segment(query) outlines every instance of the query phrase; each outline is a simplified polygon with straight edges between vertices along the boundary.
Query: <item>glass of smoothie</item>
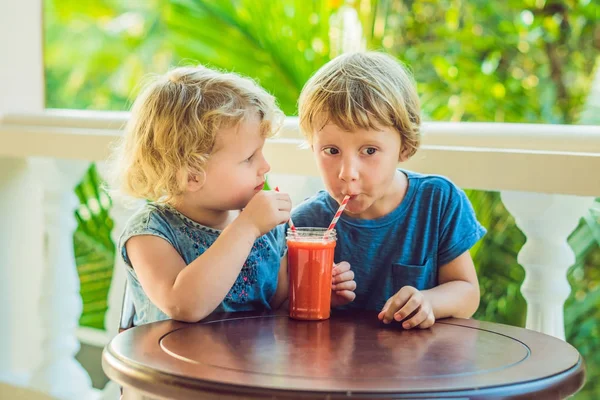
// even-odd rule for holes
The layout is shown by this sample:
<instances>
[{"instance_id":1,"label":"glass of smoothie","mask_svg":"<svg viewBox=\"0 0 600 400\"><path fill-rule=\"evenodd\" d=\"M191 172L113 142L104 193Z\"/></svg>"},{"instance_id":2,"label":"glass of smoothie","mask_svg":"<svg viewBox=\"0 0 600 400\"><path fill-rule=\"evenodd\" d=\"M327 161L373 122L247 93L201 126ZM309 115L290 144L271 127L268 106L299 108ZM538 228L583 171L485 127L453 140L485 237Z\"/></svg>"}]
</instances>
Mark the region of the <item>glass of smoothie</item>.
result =
<instances>
[{"instance_id":1,"label":"glass of smoothie","mask_svg":"<svg viewBox=\"0 0 600 400\"><path fill-rule=\"evenodd\" d=\"M289 287L289 316L294 319L309 320L321 320L330 318L331 287L332 283L332 271L336 241L336 233L334 229L325 237L326 228L310 228L302 227L295 230L288 229L287 235L288 255Z\"/></svg>"}]
</instances>

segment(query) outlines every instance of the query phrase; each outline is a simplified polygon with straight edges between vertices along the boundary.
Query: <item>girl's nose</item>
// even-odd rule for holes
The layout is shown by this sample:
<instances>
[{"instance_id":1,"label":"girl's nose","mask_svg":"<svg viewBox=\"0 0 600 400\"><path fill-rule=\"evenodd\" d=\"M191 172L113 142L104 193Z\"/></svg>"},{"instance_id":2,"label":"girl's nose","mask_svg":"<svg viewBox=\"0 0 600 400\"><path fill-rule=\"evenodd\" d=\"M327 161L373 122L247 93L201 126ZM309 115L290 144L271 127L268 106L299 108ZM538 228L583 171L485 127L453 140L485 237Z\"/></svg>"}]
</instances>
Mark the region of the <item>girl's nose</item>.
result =
<instances>
[{"instance_id":1,"label":"girl's nose","mask_svg":"<svg viewBox=\"0 0 600 400\"><path fill-rule=\"evenodd\" d=\"M265 174L269 172L271 168L269 163L266 160L262 154L261 153L262 163L261 168L260 170L262 174Z\"/></svg>"}]
</instances>

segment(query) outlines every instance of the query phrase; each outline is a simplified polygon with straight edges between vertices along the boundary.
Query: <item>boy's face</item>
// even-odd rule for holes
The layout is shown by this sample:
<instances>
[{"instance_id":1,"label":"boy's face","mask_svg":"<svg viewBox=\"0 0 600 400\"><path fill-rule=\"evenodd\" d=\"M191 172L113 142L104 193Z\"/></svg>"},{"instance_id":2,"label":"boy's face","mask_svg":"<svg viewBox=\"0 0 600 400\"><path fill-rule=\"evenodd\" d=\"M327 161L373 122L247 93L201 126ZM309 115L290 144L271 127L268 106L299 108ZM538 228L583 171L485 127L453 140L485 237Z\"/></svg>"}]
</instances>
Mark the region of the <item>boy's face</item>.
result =
<instances>
[{"instance_id":1,"label":"boy's face","mask_svg":"<svg viewBox=\"0 0 600 400\"><path fill-rule=\"evenodd\" d=\"M406 184L402 173L397 172L401 143L399 134L391 128L360 130L349 132L333 124L327 124L324 128L313 135L312 148L314 152L319 170L329 194L340 204L347 194L351 197L344 211L355 218L368 219L374 219L385 215L392 211L399 203L403 197Z\"/></svg>"},{"instance_id":2,"label":"boy's face","mask_svg":"<svg viewBox=\"0 0 600 400\"><path fill-rule=\"evenodd\" d=\"M270 166L263 156L263 149L265 141L260 129L260 120L257 116L248 119L233 127L221 128L217 134L215 148L206 166L206 179L198 193L198 198L204 207L215 210L239 210L246 206L253 196L262 189L265 182L265 174L270 170Z\"/></svg>"}]
</instances>

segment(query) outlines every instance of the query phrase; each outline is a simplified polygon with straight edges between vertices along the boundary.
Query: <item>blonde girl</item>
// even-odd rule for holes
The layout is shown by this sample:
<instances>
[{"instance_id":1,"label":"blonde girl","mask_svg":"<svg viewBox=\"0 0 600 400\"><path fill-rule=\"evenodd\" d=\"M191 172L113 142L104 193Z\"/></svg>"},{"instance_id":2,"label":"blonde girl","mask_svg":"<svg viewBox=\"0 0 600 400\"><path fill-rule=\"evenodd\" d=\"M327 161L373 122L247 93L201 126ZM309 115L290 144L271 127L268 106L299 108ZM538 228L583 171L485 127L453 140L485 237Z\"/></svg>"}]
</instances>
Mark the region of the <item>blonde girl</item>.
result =
<instances>
[{"instance_id":1,"label":"blonde girl","mask_svg":"<svg viewBox=\"0 0 600 400\"><path fill-rule=\"evenodd\" d=\"M145 87L133 105L131 118L117 153L117 187L124 194L149 201L128 220L119 243L119 250L127 266L127 277L136 312L134 325L170 318L191 322L200 320L214 312L258 310L278 308L287 297L287 272L284 224L289 218L292 204L288 193L262 190L270 167L263 155L265 140L276 132L283 117L273 97L251 80L232 73L224 73L199 66L177 68L155 79ZM350 293L335 298L350 298L354 283L344 264L339 270L337 292Z\"/></svg>"}]
</instances>

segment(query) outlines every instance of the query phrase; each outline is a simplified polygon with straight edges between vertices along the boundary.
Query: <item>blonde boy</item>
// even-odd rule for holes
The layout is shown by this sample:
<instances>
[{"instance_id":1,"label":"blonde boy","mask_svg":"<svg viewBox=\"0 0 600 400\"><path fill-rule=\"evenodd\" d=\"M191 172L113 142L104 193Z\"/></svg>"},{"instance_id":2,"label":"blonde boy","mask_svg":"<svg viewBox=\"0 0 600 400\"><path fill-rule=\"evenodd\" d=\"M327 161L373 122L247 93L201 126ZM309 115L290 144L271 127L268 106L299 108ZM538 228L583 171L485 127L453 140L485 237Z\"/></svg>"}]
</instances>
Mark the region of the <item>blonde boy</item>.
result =
<instances>
[{"instance_id":1,"label":"blonde boy","mask_svg":"<svg viewBox=\"0 0 600 400\"><path fill-rule=\"evenodd\" d=\"M404 328L428 328L440 317L470 317L477 309L479 302L479 290L477 278L469 250L486 232L478 222L466 195L445 177L425 175L397 168L397 163L408 160L418 149L420 142L420 106L414 83L404 68L392 57L382 53L367 52L341 55L324 66L306 83L299 100L300 126L312 149L326 188L297 207L291 214L297 226L326 227L345 196L351 197L336 227L338 235L334 261L348 261L355 273L356 299L347 308L377 310L378 318L384 322L401 321Z\"/></svg>"}]
</instances>

